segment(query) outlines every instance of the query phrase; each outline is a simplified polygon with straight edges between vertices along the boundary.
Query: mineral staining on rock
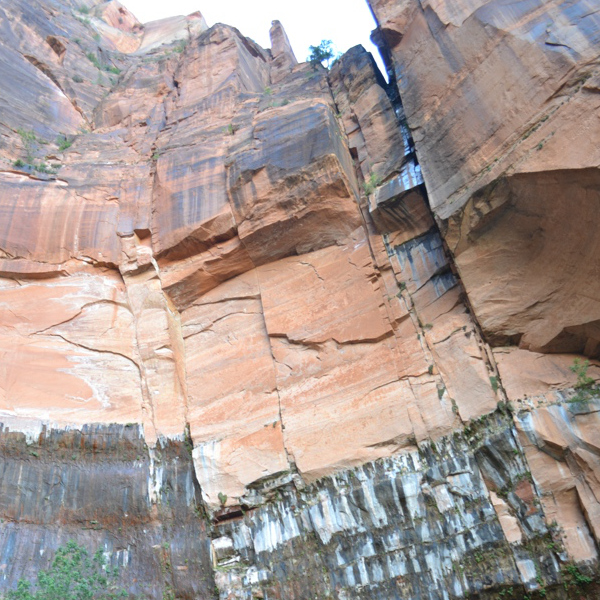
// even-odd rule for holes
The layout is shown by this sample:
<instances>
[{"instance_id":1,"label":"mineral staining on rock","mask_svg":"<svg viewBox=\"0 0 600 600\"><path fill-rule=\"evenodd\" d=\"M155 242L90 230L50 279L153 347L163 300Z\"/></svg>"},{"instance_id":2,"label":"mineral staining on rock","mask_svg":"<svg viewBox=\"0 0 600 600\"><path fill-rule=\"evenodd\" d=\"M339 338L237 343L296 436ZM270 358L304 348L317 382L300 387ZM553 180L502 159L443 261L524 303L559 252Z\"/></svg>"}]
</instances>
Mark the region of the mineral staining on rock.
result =
<instances>
[{"instance_id":1,"label":"mineral staining on rock","mask_svg":"<svg viewBox=\"0 0 600 600\"><path fill-rule=\"evenodd\" d=\"M600 42L600 11L586 1L517 3L508 8L501 2L427 2L370 0L381 26L381 36L390 47L402 99L428 189L432 210L442 227L472 307L487 338L495 345L516 345L541 353L580 353L599 358L598 312L600 253L598 249L598 170L600 163L598 112L598 46Z\"/></svg>"},{"instance_id":2,"label":"mineral staining on rock","mask_svg":"<svg viewBox=\"0 0 600 600\"><path fill-rule=\"evenodd\" d=\"M461 597L481 592L493 582L502 585L520 585L524 577L529 590L537 586L535 579L543 569L543 581L551 584L558 579L558 562L550 556L536 571L537 545L551 539L540 510L533 504L534 496L525 501L512 492L506 500L516 514L500 521L490 496L489 486L497 485L507 489L526 480L525 462L519 453L514 429L506 419L494 419L471 440L461 434L433 443L425 443L418 452L404 453L328 477L301 490L285 487L275 501L261 507L243 519L222 527L223 536L213 541L218 565L226 569L217 574L217 584L228 589L245 588L242 582L259 583L275 598L326 594L333 590L338 598ZM502 532L513 526L520 542L511 546ZM229 551L221 556L218 549L226 543Z\"/></svg>"},{"instance_id":3,"label":"mineral staining on rock","mask_svg":"<svg viewBox=\"0 0 600 600\"><path fill-rule=\"evenodd\" d=\"M229 25L207 26L200 13L143 25L116 0L81 4L8 1L0 10L0 67L7 83L0 91L0 378L3 529L0 533L4 589L46 565L53 551L69 538L104 549L133 594L156 598L446 598L545 595L571 597L564 561L575 561L582 574L598 563L600 507L597 393L570 369L577 354L593 359L585 375L598 380L597 197L597 12L580 2L506 8L501 2L371 2L392 78L388 85L364 48L354 47L327 71L297 61L281 24L273 21L271 50L264 50ZM577 142L571 135L576 122L590 133Z\"/></svg>"}]
</instances>

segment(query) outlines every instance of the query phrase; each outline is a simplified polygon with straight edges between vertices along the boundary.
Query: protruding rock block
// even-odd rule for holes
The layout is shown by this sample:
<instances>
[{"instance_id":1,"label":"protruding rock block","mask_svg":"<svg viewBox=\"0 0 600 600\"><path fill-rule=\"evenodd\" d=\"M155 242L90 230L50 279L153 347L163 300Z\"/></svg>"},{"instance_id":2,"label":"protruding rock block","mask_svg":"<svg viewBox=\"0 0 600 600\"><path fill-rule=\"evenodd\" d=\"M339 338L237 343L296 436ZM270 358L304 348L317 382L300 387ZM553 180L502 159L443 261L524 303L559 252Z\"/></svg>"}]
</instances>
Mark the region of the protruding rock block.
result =
<instances>
[{"instance_id":1,"label":"protruding rock block","mask_svg":"<svg viewBox=\"0 0 600 600\"><path fill-rule=\"evenodd\" d=\"M518 344L522 348L537 352L566 353L581 353L600 358L600 277L600 243L597 232L600 227L600 215L598 211L600 169L584 169L522 174L512 176L489 186L473 196L465 206L460 220L452 221L446 235L455 257L461 277L485 334L494 345Z\"/></svg>"},{"instance_id":2,"label":"protruding rock block","mask_svg":"<svg viewBox=\"0 0 600 600\"><path fill-rule=\"evenodd\" d=\"M397 232L407 237L411 234L415 237L433 226L433 222L427 202L423 181L418 165L413 160L404 163L400 174L375 189L369 196L369 211L378 232L383 234Z\"/></svg>"},{"instance_id":3,"label":"protruding rock block","mask_svg":"<svg viewBox=\"0 0 600 600\"><path fill-rule=\"evenodd\" d=\"M157 48L165 44L169 44L176 42L186 43L195 38L208 29L207 23L201 13L198 11L186 16L179 16L162 19L145 24L143 28L143 37L137 53L145 53Z\"/></svg>"},{"instance_id":4,"label":"protruding rock block","mask_svg":"<svg viewBox=\"0 0 600 600\"><path fill-rule=\"evenodd\" d=\"M356 184L349 153L342 141L341 133L330 107L324 103L305 101L256 115L253 124L253 137L231 157L228 169L228 185L239 235L255 264L259 265L292 254L301 254L340 242L361 224L355 197Z\"/></svg>"},{"instance_id":5,"label":"protruding rock block","mask_svg":"<svg viewBox=\"0 0 600 600\"><path fill-rule=\"evenodd\" d=\"M217 136L212 140L205 142L201 145L165 151L158 159L155 181L153 224L155 251L160 253L176 246L188 237L205 238L204 250L215 240L231 237L231 231L235 224L228 206L226 183L225 156L226 150L223 137ZM224 213L224 218L215 219L220 213ZM198 229L203 236L194 235Z\"/></svg>"},{"instance_id":6,"label":"protruding rock block","mask_svg":"<svg viewBox=\"0 0 600 600\"><path fill-rule=\"evenodd\" d=\"M206 294L182 314L182 332L185 341L188 409L191 436L195 446L194 455L197 475L205 498L211 505L219 507L219 494L224 494L232 502L244 495L249 484L289 469L283 441L275 368L263 316L257 274L253 271L228 282Z\"/></svg>"},{"instance_id":7,"label":"protruding rock block","mask_svg":"<svg viewBox=\"0 0 600 600\"><path fill-rule=\"evenodd\" d=\"M333 65L329 76L336 103L341 113L343 124L348 136L349 145L356 154L363 177L367 184L373 180L382 182L395 173L399 173L407 150L406 141L403 137L395 110L385 88L386 84L372 56L361 46L355 46Z\"/></svg>"},{"instance_id":8,"label":"protruding rock block","mask_svg":"<svg viewBox=\"0 0 600 600\"><path fill-rule=\"evenodd\" d=\"M271 41L271 52L273 59L273 67L271 77L272 83L277 83L286 77L298 63L286 33L281 23L277 20L273 22L269 33Z\"/></svg>"}]
</instances>

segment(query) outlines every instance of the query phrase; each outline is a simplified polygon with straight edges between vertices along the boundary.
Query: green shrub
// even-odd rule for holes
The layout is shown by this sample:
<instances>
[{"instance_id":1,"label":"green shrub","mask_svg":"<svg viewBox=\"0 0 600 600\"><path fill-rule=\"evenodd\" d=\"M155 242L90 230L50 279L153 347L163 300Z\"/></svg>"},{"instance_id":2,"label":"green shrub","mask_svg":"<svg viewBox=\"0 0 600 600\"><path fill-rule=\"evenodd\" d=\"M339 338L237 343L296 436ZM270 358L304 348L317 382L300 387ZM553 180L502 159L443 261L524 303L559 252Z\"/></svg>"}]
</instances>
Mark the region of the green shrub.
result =
<instances>
[{"instance_id":1,"label":"green shrub","mask_svg":"<svg viewBox=\"0 0 600 600\"><path fill-rule=\"evenodd\" d=\"M364 185L364 190L367 196L372 194L381 182L380 177L374 173L371 173L368 179L364 182L363 187Z\"/></svg>"},{"instance_id":2,"label":"green shrub","mask_svg":"<svg viewBox=\"0 0 600 600\"><path fill-rule=\"evenodd\" d=\"M63 151L71 147L73 142L74 141L70 140L65 136L60 136L56 141L59 151Z\"/></svg>"},{"instance_id":3,"label":"green shrub","mask_svg":"<svg viewBox=\"0 0 600 600\"><path fill-rule=\"evenodd\" d=\"M590 365L589 360L582 361L578 358L576 358L573 364L570 368L571 371L577 375L577 383L575 384L575 388L580 390L583 389L589 389L593 387L595 380L587 375L588 370Z\"/></svg>"},{"instance_id":4,"label":"green shrub","mask_svg":"<svg viewBox=\"0 0 600 600\"><path fill-rule=\"evenodd\" d=\"M82 5L78 7L78 11L82 14L86 14L86 15L90 13L90 11L88 7L84 5Z\"/></svg>"},{"instance_id":5,"label":"green shrub","mask_svg":"<svg viewBox=\"0 0 600 600\"><path fill-rule=\"evenodd\" d=\"M322 65L328 68L334 57L333 44L331 40L322 40L318 46L309 46L310 54L307 59L314 69L316 69L318 65Z\"/></svg>"},{"instance_id":6,"label":"green shrub","mask_svg":"<svg viewBox=\"0 0 600 600\"><path fill-rule=\"evenodd\" d=\"M77 74L73 76L72 79L75 83L83 83L84 79L79 75Z\"/></svg>"},{"instance_id":7,"label":"green shrub","mask_svg":"<svg viewBox=\"0 0 600 600\"><path fill-rule=\"evenodd\" d=\"M86 52L86 56L90 62L92 62L96 68L100 69L102 68L100 63L97 57L94 53L90 52Z\"/></svg>"},{"instance_id":8,"label":"green shrub","mask_svg":"<svg viewBox=\"0 0 600 600\"><path fill-rule=\"evenodd\" d=\"M569 367L571 371L577 375L577 381L574 386L577 392L571 399L570 402L576 403L581 402L587 402L592 397L592 392L596 390L595 380L587 374L590 364L589 360L582 361L578 358L575 358L573 365Z\"/></svg>"},{"instance_id":9,"label":"green shrub","mask_svg":"<svg viewBox=\"0 0 600 600\"><path fill-rule=\"evenodd\" d=\"M574 564L568 564L563 571L563 576L570 581L568 582L579 586L584 586L593 582L593 578L590 577L583 574L578 567Z\"/></svg>"},{"instance_id":10,"label":"green shrub","mask_svg":"<svg viewBox=\"0 0 600 600\"><path fill-rule=\"evenodd\" d=\"M43 162L36 164L32 165L33 169L41 173L48 174L54 174L57 172L49 166L44 162Z\"/></svg>"},{"instance_id":11,"label":"green shrub","mask_svg":"<svg viewBox=\"0 0 600 600\"><path fill-rule=\"evenodd\" d=\"M37 141L36 134L32 131L27 131L22 129L18 129L17 132L19 134L22 139L24 143L32 143Z\"/></svg>"},{"instance_id":12,"label":"green shrub","mask_svg":"<svg viewBox=\"0 0 600 600\"><path fill-rule=\"evenodd\" d=\"M18 581L17 589L9 591L5 596L6 600L114 600L128 596L124 590L116 588L115 583L117 571L108 567L107 562L100 549L91 558L86 549L78 545L73 541L69 541L66 545L58 548L51 565L49 569L40 571L37 576L37 581L35 585L22 579Z\"/></svg>"},{"instance_id":13,"label":"green shrub","mask_svg":"<svg viewBox=\"0 0 600 600\"><path fill-rule=\"evenodd\" d=\"M497 376L491 376L489 377L491 386L495 394L496 392L497 394L499 387L499 381Z\"/></svg>"},{"instance_id":14,"label":"green shrub","mask_svg":"<svg viewBox=\"0 0 600 600\"><path fill-rule=\"evenodd\" d=\"M27 162L31 163L34 158L34 154L38 148L40 141L36 136L33 131L27 131L22 129L18 129L17 132L21 138L26 154Z\"/></svg>"}]
</instances>

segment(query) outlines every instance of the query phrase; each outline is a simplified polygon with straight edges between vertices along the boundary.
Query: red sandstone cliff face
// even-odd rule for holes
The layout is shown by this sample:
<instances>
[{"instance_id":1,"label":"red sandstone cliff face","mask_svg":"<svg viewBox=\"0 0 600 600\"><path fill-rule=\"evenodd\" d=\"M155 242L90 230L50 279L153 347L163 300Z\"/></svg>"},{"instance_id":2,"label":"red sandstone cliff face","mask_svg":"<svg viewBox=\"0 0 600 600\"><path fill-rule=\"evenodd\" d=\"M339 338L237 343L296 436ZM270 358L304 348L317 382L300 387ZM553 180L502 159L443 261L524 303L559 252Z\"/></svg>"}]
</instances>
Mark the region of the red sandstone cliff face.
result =
<instances>
[{"instance_id":1,"label":"red sandstone cliff face","mask_svg":"<svg viewBox=\"0 0 600 600\"><path fill-rule=\"evenodd\" d=\"M600 102L598 94L600 13L597 5L586 2L522 2L509 5L501 2L431 2L371 0L380 28L378 35L390 50L408 124L413 135L433 214L439 224L484 337L490 343L508 399L524 408L558 401L555 391L573 384L571 352L598 359L600 346L600 277L600 255L598 237ZM591 532L596 529L598 460L597 445L588 436L595 413L577 416L574 430L556 408L543 408L526 417L528 425L522 430L532 471L544 492L544 505L566 528L567 547L580 559L598 556L582 523L586 519ZM578 446L590 443L596 448L583 459ZM574 506L576 497L583 511Z\"/></svg>"},{"instance_id":2,"label":"red sandstone cliff face","mask_svg":"<svg viewBox=\"0 0 600 600\"><path fill-rule=\"evenodd\" d=\"M35 137L32 165L19 168L9 163L29 149L19 149L19 135L12 130L13 147L6 147L5 191L4 284L5 303L19 335L6 330L5 347L16 349L7 365L4 405L7 414L45 419L61 424L96 422L142 422L150 444L160 436L179 436L189 424L202 489L207 500L218 507L220 491L234 504L250 483L296 468L309 480L338 468L373 460L452 429L458 421L433 365L434 359L416 320L398 294L392 272L384 281L377 261L390 270L383 246L361 214L361 194L344 129L352 130L365 178L374 168L381 177L393 174L403 162L404 144L390 103L365 53L347 74L343 63L333 75L334 95L323 71L296 64L279 26L273 31L281 49L274 58L229 27L218 25L182 46L166 46L142 55L117 55L123 67L86 119L78 114L71 131L60 121L49 134L40 115L31 115L28 124ZM442 369L475 353L477 360L459 378L448 374L448 390L478 384L483 395L462 413L466 419L493 409L496 403L478 347L465 339L438 349ZM88 39L67 44L78 60L105 77L82 52L96 52L101 60L114 60L109 51L96 49L92 33L96 16L87 24L76 12L71 19ZM426 256L414 276L422 286L445 259ZM41 173L34 166L50 153L56 174ZM473 327L458 303L452 327ZM51 136L64 132L73 145L60 152ZM420 218L412 234L426 233L432 222ZM105 15L109 9L101 5L91 15ZM43 82L59 94L52 79ZM427 416L431 402L436 417ZM89 79L78 85L95 87ZM22 68L35 69L28 60Z\"/></svg>"},{"instance_id":3,"label":"red sandstone cliff face","mask_svg":"<svg viewBox=\"0 0 600 600\"><path fill-rule=\"evenodd\" d=\"M85 426L141 425L148 455L148 508L136 512L136 525L174 519L174 528L194 520L195 488L190 482L172 487L181 497L173 516L161 514L162 467L154 452L188 438L192 459L179 447L172 462L191 460L199 497L218 522L209 533L198 528L198 569L204 573L210 538L222 597L311 597L338 589L354 597L388 598L393 592L464 596L502 585L538 589L536 564L548 586L560 583L560 567L548 548L537 550L553 519L559 522L568 556L581 561L597 560L599 498L597 401L567 404L577 377L568 369L577 353L597 357L598 252L594 252L597 188L595 76L596 12L573 14L557 2L551 8L575 25L554 32L570 39L569 52L533 27L549 16L539 6L507 9L496 3L371 2L393 58L404 109L363 48L353 48L327 72L296 61L280 23L274 22L270 52L224 24L208 28L199 14L142 25L118 2L10 2L0 7L0 68L7 83L0 91L0 407L3 424L36 439L42 424L56 432ZM498 581L460 577L452 565L496 544L504 548L491 569ZM298 586L292 575L303 553L314 554L317 536L326 562L305 559L311 586ZM182 597L209 597L210 581L201 588L171 582ZM517 413L498 424L490 414L509 400ZM589 147L568 136L584 118ZM405 535L410 540L371 554L368 548ZM395 555L409 546L417 566L405 571L406 557ZM364 518L341 505L351 493ZM338 542L353 547L340 564ZM438 554L426 554L432 529ZM124 542L107 517L107 531ZM389 492L390 472L400 484Z\"/></svg>"}]
</instances>

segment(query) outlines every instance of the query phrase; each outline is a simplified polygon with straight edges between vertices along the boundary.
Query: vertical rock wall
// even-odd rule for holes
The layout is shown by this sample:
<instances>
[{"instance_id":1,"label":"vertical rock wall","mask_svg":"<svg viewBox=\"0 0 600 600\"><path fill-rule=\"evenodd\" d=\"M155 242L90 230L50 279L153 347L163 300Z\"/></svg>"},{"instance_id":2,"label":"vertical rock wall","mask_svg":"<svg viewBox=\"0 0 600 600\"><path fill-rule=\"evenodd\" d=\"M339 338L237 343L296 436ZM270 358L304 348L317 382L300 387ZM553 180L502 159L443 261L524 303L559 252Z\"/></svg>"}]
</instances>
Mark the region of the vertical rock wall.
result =
<instances>
[{"instance_id":1,"label":"vertical rock wall","mask_svg":"<svg viewBox=\"0 0 600 600\"><path fill-rule=\"evenodd\" d=\"M369 2L379 23L376 38L383 47L392 79L398 82L404 112L422 169L431 208L484 339L490 344L490 358L497 366L497 382L518 414L515 418L534 478L542 494L548 522L556 521L569 555L580 561L597 561L598 538L596 533L598 446L595 424L598 370L598 259L595 215L590 212L597 199L598 156L594 141L599 137L597 96L594 83L598 75L598 7L585 2L538 2L510 5L500 2L389 2L374 0ZM587 357L591 365L573 369Z\"/></svg>"},{"instance_id":2,"label":"vertical rock wall","mask_svg":"<svg viewBox=\"0 0 600 600\"><path fill-rule=\"evenodd\" d=\"M403 71L403 47L425 31L422 20L447 10L454 36L456 10L410 2L372 3L381 25L379 37L399 79L386 83L365 49L354 47L328 71L296 61L280 22L272 23L272 50L265 50L226 24L208 28L200 13L143 25L117 1L80 3L11 1L0 9L0 64L10 84L0 90L0 412L2 423L2 588L46 565L54 549L69 538L106 550L131 594L160 598L445 598L542 595L568 598L574 585L564 571L565 561L578 560L583 573L597 562L598 446L594 390L573 391L572 352L594 355L593 287L579 295L582 318L564 327L559 291L540 301L539 285L530 291L533 312L513 306L527 296L512 292L507 304L493 300L499 288L532 270L555 282L538 267L553 256L539 250L538 266L521 262L532 228L564 228L568 219L562 211L539 217L539 189L550 181L520 173L480 183L476 208L446 215L440 206L456 206L454 192L439 188L427 144L449 156L445 169L461 163L457 149L433 125L425 138L415 117L416 95L434 62L423 49L419 75ZM582 177L561 173L559 196L589 190L582 203L594 201L594 173L588 164ZM499 19L494 4L472 8ZM465 256L486 247L468 271ZM494 280L476 270L492 261ZM555 337L543 344L539 333L554 327ZM582 85L572 96L579 103L586 93ZM575 253L559 263L568 271Z\"/></svg>"}]
</instances>

